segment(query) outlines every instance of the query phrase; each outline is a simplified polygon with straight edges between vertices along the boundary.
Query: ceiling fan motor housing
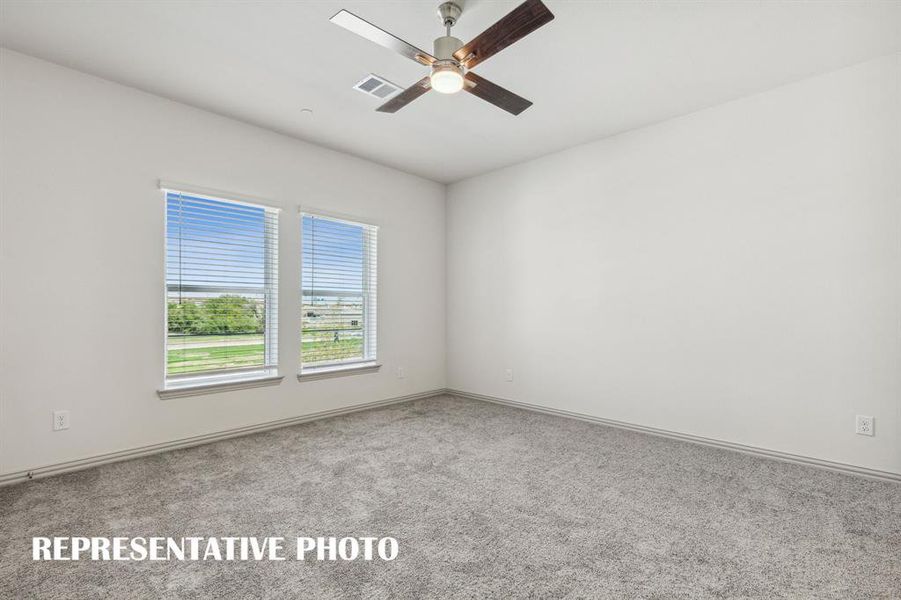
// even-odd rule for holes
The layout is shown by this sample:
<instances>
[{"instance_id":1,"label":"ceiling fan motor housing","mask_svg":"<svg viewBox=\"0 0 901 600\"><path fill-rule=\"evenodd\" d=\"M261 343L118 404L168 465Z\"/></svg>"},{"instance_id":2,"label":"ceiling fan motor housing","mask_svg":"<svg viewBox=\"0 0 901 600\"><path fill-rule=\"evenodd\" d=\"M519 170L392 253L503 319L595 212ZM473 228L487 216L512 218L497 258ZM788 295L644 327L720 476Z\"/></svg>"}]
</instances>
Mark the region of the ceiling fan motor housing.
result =
<instances>
[{"instance_id":1,"label":"ceiling fan motor housing","mask_svg":"<svg viewBox=\"0 0 901 600\"><path fill-rule=\"evenodd\" d=\"M443 36L434 40L434 56L441 61L448 60L452 60L456 61L453 56L454 53L465 44L461 40L452 36Z\"/></svg>"}]
</instances>

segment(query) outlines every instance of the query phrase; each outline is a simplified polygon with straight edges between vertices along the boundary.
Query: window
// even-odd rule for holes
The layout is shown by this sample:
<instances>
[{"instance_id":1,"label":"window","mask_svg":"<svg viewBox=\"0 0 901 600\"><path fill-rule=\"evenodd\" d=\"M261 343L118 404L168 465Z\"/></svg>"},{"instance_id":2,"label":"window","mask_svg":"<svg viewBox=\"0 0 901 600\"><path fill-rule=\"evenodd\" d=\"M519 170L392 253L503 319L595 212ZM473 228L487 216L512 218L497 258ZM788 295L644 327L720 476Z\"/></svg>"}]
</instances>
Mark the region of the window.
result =
<instances>
[{"instance_id":1,"label":"window","mask_svg":"<svg viewBox=\"0 0 901 600\"><path fill-rule=\"evenodd\" d=\"M301 371L312 369L362 365L375 362L377 353L376 319L377 311L377 226L370 225L314 214L302 213L302 241L301 280L302 292Z\"/></svg>"},{"instance_id":2,"label":"window","mask_svg":"<svg viewBox=\"0 0 901 600\"><path fill-rule=\"evenodd\" d=\"M278 209L165 189L166 209L166 310L167 322L166 351L166 388L277 375L277 289Z\"/></svg>"}]
</instances>

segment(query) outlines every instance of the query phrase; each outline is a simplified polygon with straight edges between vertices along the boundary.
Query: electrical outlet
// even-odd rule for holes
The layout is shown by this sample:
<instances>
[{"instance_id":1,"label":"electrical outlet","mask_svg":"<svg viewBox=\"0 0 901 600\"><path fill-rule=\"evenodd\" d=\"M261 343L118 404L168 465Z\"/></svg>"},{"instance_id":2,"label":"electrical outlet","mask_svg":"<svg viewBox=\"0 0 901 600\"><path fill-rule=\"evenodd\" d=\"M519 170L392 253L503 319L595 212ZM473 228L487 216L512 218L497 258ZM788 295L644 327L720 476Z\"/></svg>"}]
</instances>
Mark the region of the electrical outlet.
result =
<instances>
[{"instance_id":1,"label":"electrical outlet","mask_svg":"<svg viewBox=\"0 0 901 600\"><path fill-rule=\"evenodd\" d=\"M405 368L403 367L397 367L396 370L396 377L400 379L404 379L406 374L405 373Z\"/></svg>"},{"instance_id":2,"label":"electrical outlet","mask_svg":"<svg viewBox=\"0 0 901 600\"><path fill-rule=\"evenodd\" d=\"M504 373L504 377L506 382L512 382L513 380L513 369L505 369Z\"/></svg>"},{"instance_id":3,"label":"electrical outlet","mask_svg":"<svg viewBox=\"0 0 901 600\"><path fill-rule=\"evenodd\" d=\"M70 414L68 410L59 410L53 412L53 430L57 431L69 429L70 425Z\"/></svg>"},{"instance_id":4,"label":"electrical outlet","mask_svg":"<svg viewBox=\"0 0 901 600\"><path fill-rule=\"evenodd\" d=\"M873 436L875 435L874 427L875 423L874 422L875 420L873 416L857 415L856 418L856 433L860 435Z\"/></svg>"}]
</instances>

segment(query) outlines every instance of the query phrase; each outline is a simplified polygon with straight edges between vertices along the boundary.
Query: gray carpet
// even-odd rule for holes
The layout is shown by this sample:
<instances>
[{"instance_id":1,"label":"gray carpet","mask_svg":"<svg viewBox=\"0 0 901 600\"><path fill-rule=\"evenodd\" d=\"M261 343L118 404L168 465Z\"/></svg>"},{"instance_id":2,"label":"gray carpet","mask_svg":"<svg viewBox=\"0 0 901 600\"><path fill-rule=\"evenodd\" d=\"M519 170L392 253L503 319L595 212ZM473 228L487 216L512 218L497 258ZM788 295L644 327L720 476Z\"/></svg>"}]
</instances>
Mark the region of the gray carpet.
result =
<instances>
[{"instance_id":1,"label":"gray carpet","mask_svg":"<svg viewBox=\"0 0 901 600\"><path fill-rule=\"evenodd\" d=\"M901 598L901 486L479 402L438 398L373 410L8 487L0 490L0 598L270 598L293 597L318 598ZM395 536L401 552L394 562L40 562L31 562L31 536L91 536L368 535Z\"/></svg>"}]
</instances>

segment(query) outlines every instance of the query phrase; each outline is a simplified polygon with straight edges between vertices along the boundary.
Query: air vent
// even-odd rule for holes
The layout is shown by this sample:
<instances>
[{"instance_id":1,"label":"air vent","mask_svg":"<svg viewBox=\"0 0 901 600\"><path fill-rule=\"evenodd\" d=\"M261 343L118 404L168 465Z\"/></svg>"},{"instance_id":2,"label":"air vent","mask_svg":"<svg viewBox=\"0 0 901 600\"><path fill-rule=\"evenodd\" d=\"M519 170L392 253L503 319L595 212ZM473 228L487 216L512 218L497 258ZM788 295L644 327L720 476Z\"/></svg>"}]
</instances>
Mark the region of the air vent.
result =
<instances>
[{"instance_id":1,"label":"air vent","mask_svg":"<svg viewBox=\"0 0 901 600\"><path fill-rule=\"evenodd\" d=\"M368 95L374 96L377 98L384 99L392 95L400 90L398 86L380 77L370 73L354 86L354 88Z\"/></svg>"}]
</instances>

